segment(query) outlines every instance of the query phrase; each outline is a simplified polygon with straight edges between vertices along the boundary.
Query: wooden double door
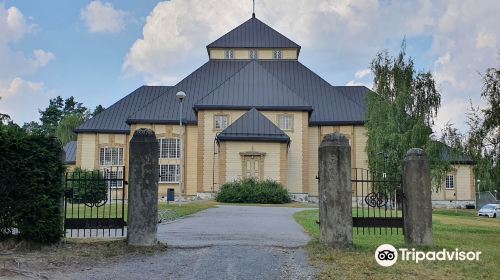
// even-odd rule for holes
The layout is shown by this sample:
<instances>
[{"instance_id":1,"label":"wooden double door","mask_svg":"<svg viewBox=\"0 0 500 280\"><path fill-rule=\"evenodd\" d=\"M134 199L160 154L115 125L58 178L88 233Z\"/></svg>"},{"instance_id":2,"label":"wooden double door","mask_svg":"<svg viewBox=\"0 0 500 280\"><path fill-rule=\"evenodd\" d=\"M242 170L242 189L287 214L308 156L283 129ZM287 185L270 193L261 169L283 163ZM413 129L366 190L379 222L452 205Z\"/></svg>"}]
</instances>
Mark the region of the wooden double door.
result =
<instances>
[{"instance_id":1,"label":"wooden double door","mask_svg":"<svg viewBox=\"0 0 500 280\"><path fill-rule=\"evenodd\" d=\"M248 178L262 179L263 177L263 158L262 156L254 155L243 156L243 176L245 179Z\"/></svg>"}]
</instances>

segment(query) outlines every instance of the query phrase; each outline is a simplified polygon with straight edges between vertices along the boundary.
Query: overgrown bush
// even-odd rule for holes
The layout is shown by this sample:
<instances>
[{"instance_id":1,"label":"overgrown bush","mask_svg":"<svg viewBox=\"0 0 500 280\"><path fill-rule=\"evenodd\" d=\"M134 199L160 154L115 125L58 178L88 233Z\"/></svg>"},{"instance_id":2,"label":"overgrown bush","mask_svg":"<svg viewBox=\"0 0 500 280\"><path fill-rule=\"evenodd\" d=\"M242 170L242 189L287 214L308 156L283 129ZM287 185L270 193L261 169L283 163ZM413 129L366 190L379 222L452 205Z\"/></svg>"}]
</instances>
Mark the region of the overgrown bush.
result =
<instances>
[{"instance_id":1,"label":"overgrown bush","mask_svg":"<svg viewBox=\"0 0 500 280\"><path fill-rule=\"evenodd\" d=\"M290 196L287 190L278 182L271 180L267 180L259 181L250 177L250 179L240 180L224 184L220 189L215 199L220 202L233 203L249 203L272 204L282 204L291 202Z\"/></svg>"},{"instance_id":2,"label":"overgrown bush","mask_svg":"<svg viewBox=\"0 0 500 280\"><path fill-rule=\"evenodd\" d=\"M30 134L15 125L0 125L0 237L4 237L12 233L12 229L17 229L20 238L40 243L52 243L58 241L62 235L62 218L60 206L63 194L63 184L62 180L65 168L61 155L62 147L59 141L46 135L36 134Z\"/></svg>"},{"instance_id":3,"label":"overgrown bush","mask_svg":"<svg viewBox=\"0 0 500 280\"><path fill-rule=\"evenodd\" d=\"M69 179L66 185L66 192L72 192L72 196L70 196L69 202L76 203L81 203L89 205L92 204L97 204L101 202L106 201L108 195L106 181L104 181L104 177L102 172L96 170L92 171L84 170L78 167L72 172L67 174L67 178Z\"/></svg>"}]
</instances>

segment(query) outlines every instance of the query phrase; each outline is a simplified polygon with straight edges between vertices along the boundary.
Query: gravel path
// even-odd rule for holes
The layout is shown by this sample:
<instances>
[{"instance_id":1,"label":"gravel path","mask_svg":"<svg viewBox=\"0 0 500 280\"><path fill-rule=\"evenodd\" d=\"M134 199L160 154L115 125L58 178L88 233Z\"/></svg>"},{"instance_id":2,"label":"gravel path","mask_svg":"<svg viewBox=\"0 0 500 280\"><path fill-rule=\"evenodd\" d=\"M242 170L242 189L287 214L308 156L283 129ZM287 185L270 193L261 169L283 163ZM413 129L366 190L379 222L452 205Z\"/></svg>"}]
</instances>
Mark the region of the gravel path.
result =
<instances>
[{"instance_id":1,"label":"gravel path","mask_svg":"<svg viewBox=\"0 0 500 280\"><path fill-rule=\"evenodd\" d=\"M108 263L96 267L84 268L77 272L51 275L56 279L214 279L313 279L314 270L308 265L308 259L302 247L309 241L309 237L304 233L302 228L294 221L292 215L296 212L304 209L275 207L233 206L222 205L218 208L214 208L203 211L189 217L166 224L159 225L158 232L158 237L161 242L166 242L170 249L165 252L151 256L130 258L113 263Z\"/></svg>"}]
</instances>

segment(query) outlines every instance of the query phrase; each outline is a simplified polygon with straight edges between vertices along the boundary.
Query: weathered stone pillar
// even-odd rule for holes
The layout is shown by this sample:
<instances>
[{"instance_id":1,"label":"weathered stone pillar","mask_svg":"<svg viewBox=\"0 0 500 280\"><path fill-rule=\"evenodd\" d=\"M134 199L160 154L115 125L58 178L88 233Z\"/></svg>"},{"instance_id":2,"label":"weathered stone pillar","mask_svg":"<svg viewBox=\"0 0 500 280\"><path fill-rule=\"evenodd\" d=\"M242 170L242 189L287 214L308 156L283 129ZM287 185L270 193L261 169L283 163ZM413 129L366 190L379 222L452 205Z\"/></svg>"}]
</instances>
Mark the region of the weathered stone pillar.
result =
<instances>
[{"instance_id":1,"label":"weathered stone pillar","mask_svg":"<svg viewBox=\"0 0 500 280\"><path fill-rule=\"evenodd\" d=\"M158 143L154 132L149 129L141 128L135 132L130 142L129 167L128 211L127 234L128 244L138 246L151 246L156 244L157 240L158 208L158 160L159 156Z\"/></svg>"},{"instance_id":2,"label":"weathered stone pillar","mask_svg":"<svg viewBox=\"0 0 500 280\"><path fill-rule=\"evenodd\" d=\"M343 135L339 133L334 133L325 136L320 145L319 150L319 199L320 233L320 241L333 248L342 248L352 246L352 198L351 175L351 149L348 139Z\"/></svg>"},{"instance_id":3,"label":"weathered stone pillar","mask_svg":"<svg viewBox=\"0 0 500 280\"><path fill-rule=\"evenodd\" d=\"M403 210L404 220L404 237L407 245L433 245L432 232L432 216L431 187L431 181L430 166L428 158L424 150L416 148L407 151L404 161L403 172L403 182L404 204Z\"/></svg>"}]
</instances>

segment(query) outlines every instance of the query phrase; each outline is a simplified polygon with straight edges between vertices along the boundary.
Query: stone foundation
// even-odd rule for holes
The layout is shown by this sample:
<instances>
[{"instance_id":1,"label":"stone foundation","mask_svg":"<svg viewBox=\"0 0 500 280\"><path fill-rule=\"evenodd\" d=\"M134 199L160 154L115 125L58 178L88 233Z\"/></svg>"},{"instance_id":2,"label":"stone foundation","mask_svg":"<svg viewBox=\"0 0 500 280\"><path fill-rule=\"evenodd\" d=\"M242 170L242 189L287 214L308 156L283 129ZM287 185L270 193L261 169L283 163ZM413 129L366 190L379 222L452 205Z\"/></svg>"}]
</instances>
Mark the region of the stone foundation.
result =
<instances>
[{"instance_id":1,"label":"stone foundation","mask_svg":"<svg viewBox=\"0 0 500 280\"><path fill-rule=\"evenodd\" d=\"M467 204L475 204L475 201L473 200L456 200L458 201L452 200L453 201L445 200L433 200L432 203L432 207L435 208L446 208L450 209L459 208L457 209L465 208Z\"/></svg>"}]
</instances>

